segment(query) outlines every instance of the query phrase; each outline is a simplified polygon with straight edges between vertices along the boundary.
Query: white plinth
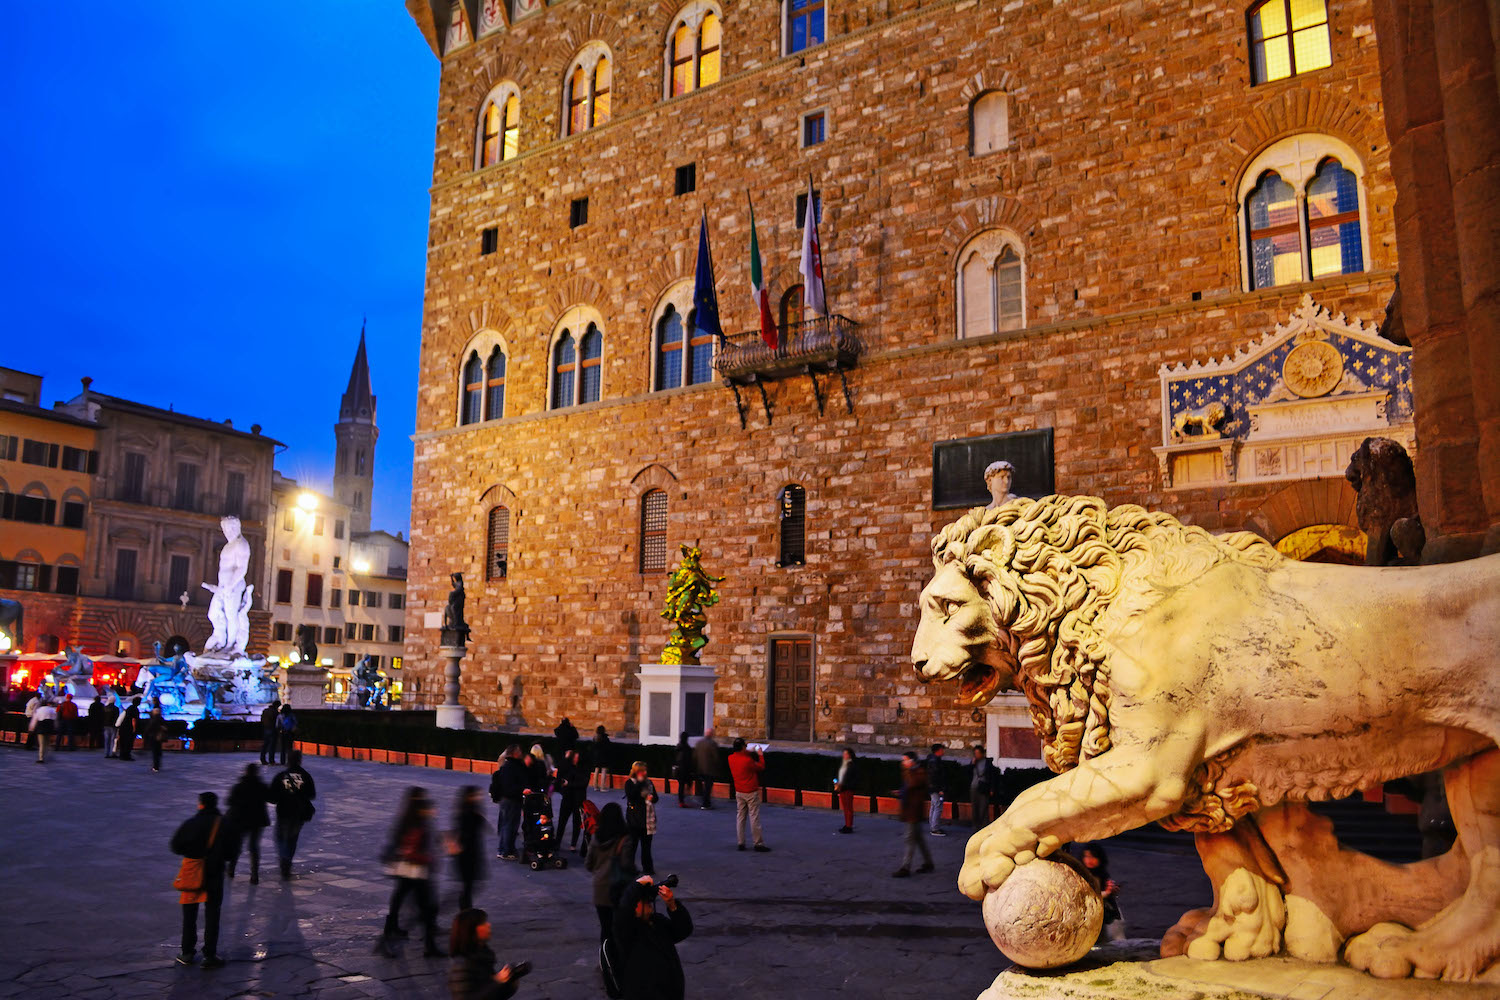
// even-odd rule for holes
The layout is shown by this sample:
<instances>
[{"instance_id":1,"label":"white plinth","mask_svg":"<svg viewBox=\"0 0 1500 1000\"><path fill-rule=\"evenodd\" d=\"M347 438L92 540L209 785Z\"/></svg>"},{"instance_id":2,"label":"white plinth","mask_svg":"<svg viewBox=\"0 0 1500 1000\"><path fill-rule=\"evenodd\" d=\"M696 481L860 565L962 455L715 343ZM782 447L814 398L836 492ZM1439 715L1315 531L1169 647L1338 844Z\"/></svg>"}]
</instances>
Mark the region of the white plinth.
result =
<instances>
[{"instance_id":1,"label":"white plinth","mask_svg":"<svg viewBox=\"0 0 1500 1000\"><path fill-rule=\"evenodd\" d=\"M321 668L305 668L293 665L283 666L283 696L285 703L291 706L294 711L306 709L322 709L325 704L325 695L328 672Z\"/></svg>"},{"instance_id":2,"label":"white plinth","mask_svg":"<svg viewBox=\"0 0 1500 1000\"><path fill-rule=\"evenodd\" d=\"M461 729L466 728L466 711L462 705L441 705L436 708L436 728Z\"/></svg>"},{"instance_id":3,"label":"white plinth","mask_svg":"<svg viewBox=\"0 0 1500 1000\"><path fill-rule=\"evenodd\" d=\"M1018 729L1030 734L1034 732L1027 701L1024 694L1010 692L997 695L985 708L985 744L986 754L998 768L1033 768L1046 766L1039 755L1034 758L1019 758L1001 754L1000 733L1001 729Z\"/></svg>"},{"instance_id":4,"label":"white plinth","mask_svg":"<svg viewBox=\"0 0 1500 1000\"><path fill-rule=\"evenodd\" d=\"M639 706L639 741L643 744L676 744L680 733L687 732L690 738L700 736L714 721L714 689L718 674L710 665L679 665L641 664L638 675L641 687Z\"/></svg>"}]
</instances>

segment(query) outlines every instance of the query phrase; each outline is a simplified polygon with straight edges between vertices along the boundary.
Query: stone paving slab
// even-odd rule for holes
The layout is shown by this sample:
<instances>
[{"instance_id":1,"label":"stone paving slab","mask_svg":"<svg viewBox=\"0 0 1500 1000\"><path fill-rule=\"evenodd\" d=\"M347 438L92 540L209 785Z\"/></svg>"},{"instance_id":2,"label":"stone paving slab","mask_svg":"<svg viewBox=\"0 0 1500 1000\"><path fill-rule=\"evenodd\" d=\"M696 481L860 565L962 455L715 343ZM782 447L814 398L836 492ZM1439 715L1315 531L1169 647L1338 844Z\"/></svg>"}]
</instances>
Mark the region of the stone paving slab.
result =
<instances>
[{"instance_id":1,"label":"stone paving slab","mask_svg":"<svg viewBox=\"0 0 1500 1000\"><path fill-rule=\"evenodd\" d=\"M173 754L154 775L146 762L105 760L100 751L57 752L41 767L21 748L0 748L0 858L5 858L4 948L0 950L0 997L304 998L446 997L446 962L423 959L416 940L394 961L371 955L391 888L376 862L403 791L411 783L426 786L439 805L438 828L447 829L458 790L485 777L420 768L316 758L307 762L318 786L318 814L303 832L294 881L279 880L269 830L263 839L263 883L248 886L248 857L226 891L221 934L222 971L176 967L181 912L170 884L179 862L167 847L172 832L193 810L199 790L216 790L222 797L254 754ZM676 872L697 929L680 947L690 996L744 999L860 995L926 999L977 997L1006 965L984 932L977 907L954 889L968 831L931 839L939 873L903 880L888 877L899 861L901 826L887 817L860 816L853 836L836 836L837 812L785 807L762 808L769 854L736 851L730 804L705 812L663 797L654 849L659 874ZM565 999L603 997L596 966L597 930L588 874L573 854L568 870L536 872L491 858L475 902L491 911L501 960L529 959L536 965L519 997ZM1124 885L1126 913L1138 933L1158 934L1184 910L1208 902L1208 885L1194 859L1116 849L1111 854L1113 876ZM456 912L457 883L445 869L440 887L443 924ZM593 792L596 803L616 799L621 792Z\"/></svg>"}]
</instances>

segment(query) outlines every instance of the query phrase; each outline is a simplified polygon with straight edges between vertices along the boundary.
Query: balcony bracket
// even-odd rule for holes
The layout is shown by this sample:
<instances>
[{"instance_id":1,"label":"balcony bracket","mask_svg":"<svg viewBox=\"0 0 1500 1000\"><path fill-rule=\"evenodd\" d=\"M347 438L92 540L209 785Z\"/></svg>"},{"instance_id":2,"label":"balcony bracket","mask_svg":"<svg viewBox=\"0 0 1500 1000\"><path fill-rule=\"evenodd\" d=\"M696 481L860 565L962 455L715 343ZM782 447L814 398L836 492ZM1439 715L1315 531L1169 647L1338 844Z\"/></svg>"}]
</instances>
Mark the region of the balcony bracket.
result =
<instances>
[{"instance_id":1,"label":"balcony bracket","mask_svg":"<svg viewBox=\"0 0 1500 1000\"><path fill-rule=\"evenodd\" d=\"M768 426L772 424L772 408L765 387L764 379L756 378L755 382L759 389L764 409L766 414Z\"/></svg>"},{"instance_id":2,"label":"balcony bracket","mask_svg":"<svg viewBox=\"0 0 1500 1000\"><path fill-rule=\"evenodd\" d=\"M741 396L738 383L732 381L727 383L732 390L734 395L737 412L742 430L747 430L747 406Z\"/></svg>"},{"instance_id":3,"label":"balcony bracket","mask_svg":"<svg viewBox=\"0 0 1500 1000\"><path fill-rule=\"evenodd\" d=\"M841 382L843 394L846 402L846 407L848 414L852 416L854 413L851 391L847 380L845 368L841 367L838 369Z\"/></svg>"},{"instance_id":4,"label":"balcony bracket","mask_svg":"<svg viewBox=\"0 0 1500 1000\"><path fill-rule=\"evenodd\" d=\"M823 393L817 379L817 374L810 365L804 369L810 380L818 411L820 417L825 416L825 402Z\"/></svg>"}]
</instances>

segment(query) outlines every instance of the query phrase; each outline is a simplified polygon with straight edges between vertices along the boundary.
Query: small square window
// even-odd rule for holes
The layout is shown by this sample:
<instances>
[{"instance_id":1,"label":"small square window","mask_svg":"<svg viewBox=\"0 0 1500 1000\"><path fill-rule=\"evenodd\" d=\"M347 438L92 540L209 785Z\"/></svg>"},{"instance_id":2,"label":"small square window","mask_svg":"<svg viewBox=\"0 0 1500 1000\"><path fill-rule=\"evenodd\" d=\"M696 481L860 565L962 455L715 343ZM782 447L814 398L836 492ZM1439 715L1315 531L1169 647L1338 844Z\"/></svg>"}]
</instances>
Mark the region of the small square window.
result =
<instances>
[{"instance_id":1,"label":"small square window","mask_svg":"<svg viewBox=\"0 0 1500 1000\"><path fill-rule=\"evenodd\" d=\"M827 116L825 111L816 111L804 115L802 119L801 143L804 148L820 144L826 140L827 134Z\"/></svg>"},{"instance_id":2,"label":"small square window","mask_svg":"<svg viewBox=\"0 0 1500 1000\"><path fill-rule=\"evenodd\" d=\"M696 191L696 163L691 163L676 167L675 175L674 196L680 196Z\"/></svg>"},{"instance_id":3,"label":"small square window","mask_svg":"<svg viewBox=\"0 0 1500 1000\"><path fill-rule=\"evenodd\" d=\"M498 231L497 227L489 227L482 230L481 235L481 255L488 255L496 252L498 245Z\"/></svg>"},{"instance_id":4,"label":"small square window","mask_svg":"<svg viewBox=\"0 0 1500 1000\"><path fill-rule=\"evenodd\" d=\"M807 206L807 195L805 192L797 195L795 208L796 218L796 228L803 229ZM815 220L820 226L822 223L822 213L821 196L819 191L814 190L813 194L814 200L814 210Z\"/></svg>"},{"instance_id":5,"label":"small square window","mask_svg":"<svg viewBox=\"0 0 1500 1000\"><path fill-rule=\"evenodd\" d=\"M586 224L588 220L589 199L585 197L572 200L570 207L570 228L577 228Z\"/></svg>"}]
</instances>

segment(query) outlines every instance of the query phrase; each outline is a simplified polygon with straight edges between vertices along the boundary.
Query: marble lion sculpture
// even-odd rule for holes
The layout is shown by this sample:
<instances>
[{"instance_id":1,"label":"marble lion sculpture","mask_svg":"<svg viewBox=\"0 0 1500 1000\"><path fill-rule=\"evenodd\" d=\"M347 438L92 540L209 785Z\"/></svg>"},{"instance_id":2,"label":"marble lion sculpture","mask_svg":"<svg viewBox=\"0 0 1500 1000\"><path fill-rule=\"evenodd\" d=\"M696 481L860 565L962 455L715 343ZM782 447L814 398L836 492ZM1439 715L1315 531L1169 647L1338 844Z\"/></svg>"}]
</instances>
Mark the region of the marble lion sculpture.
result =
<instances>
[{"instance_id":1,"label":"marble lion sculpture","mask_svg":"<svg viewBox=\"0 0 1500 1000\"><path fill-rule=\"evenodd\" d=\"M933 539L935 575L924 590L911 660L925 681L958 681L965 706L983 705L1003 688L1022 691L1054 777L1020 794L1000 818L970 838L959 880L961 892L981 900L1014 870L1071 842L1109 837L1154 821L1192 833L1214 888L1214 907L1187 913L1163 940L1163 953L1235 960L1281 953L1316 962L1346 961L1377 976L1500 981L1500 557L1430 567L1364 568L1295 562L1247 531L1219 536L1134 505L1109 508L1098 498L1055 496L971 511ZM1305 804L1441 767L1459 839L1447 856L1394 866L1339 846L1328 823Z\"/></svg>"}]
</instances>

